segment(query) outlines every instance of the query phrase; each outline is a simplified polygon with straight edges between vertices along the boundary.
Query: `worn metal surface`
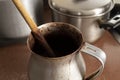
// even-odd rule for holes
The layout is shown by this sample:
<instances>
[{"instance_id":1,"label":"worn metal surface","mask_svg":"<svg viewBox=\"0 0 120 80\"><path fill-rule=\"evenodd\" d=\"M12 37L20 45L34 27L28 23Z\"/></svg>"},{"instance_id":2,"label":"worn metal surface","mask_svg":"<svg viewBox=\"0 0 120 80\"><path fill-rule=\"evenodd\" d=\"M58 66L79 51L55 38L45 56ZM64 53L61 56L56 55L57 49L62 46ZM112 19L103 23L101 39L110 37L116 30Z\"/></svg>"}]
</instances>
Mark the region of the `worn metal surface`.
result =
<instances>
[{"instance_id":1,"label":"worn metal surface","mask_svg":"<svg viewBox=\"0 0 120 80\"><path fill-rule=\"evenodd\" d=\"M70 53L64 56L58 57L53 57L53 58L41 56L44 52L35 53L35 51L33 49L34 46L37 45L34 40L32 36L29 37L28 42L28 47L32 55L31 56L29 63L29 67L28 71L30 80L63 80L84 80L85 78L86 70L85 62L84 61L82 55L81 56L81 51L87 53L87 54L91 55L100 61L101 65L97 71L96 71L87 78L85 79L89 80L92 80L97 78L103 71L105 62L106 62L106 56L104 52L100 49L94 46L87 43L83 44L81 35L80 31L76 28L74 26L63 23L55 22L56 23L51 22L53 23L47 23L40 26L40 30L43 35L50 34L54 34L53 32L57 31L56 35L57 34L59 37L59 34L66 32L64 35L75 35L70 37L76 42L76 45L80 44L79 45L73 53L73 51ZM84 45L82 49L81 48L81 45ZM58 48L62 48L64 46L62 46ZM60 44L64 44L66 43L62 43ZM61 54L63 53L58 53ZM73 44L72 46L74 46ZM35 48L37 48L36 46ZM80 48L81 50L80 52ZM53 50L54 52L54 49Z\"/></svg>"},{"instance_id":2,"label":"worn metal surface","mask_svg":"<svg viewBox=\"0 0 120 80\"><path fill-rule=\"evenodd\" d=\"M114 6L113 1L114 0L105 0L105 2L104 4L101 0L101 2L95 2L99 5L97 5L91 2L91 0L87 0L86 2L86 0L82 2L80 0L77 2L76 2L73 0L69 1L65 1L65 3L61 2L61 0L49 0L49 5L52 10L53 16L53 21L55 21L66 22L74 25L81 30L81 31L83 35L84 40L88 42L93 43L95 42L103 36L104 32L104 30L99 28L99 23L100 25L101 21L106 21L108 19L109 15L109 13L113 7ZM73 7L76 7L74 10ZM91 3L88 3L89 2ZM64 4L61 4L62 3ZM91 6L92 5L94 6ZM85 8L86 7L88 8Z\"/></svg>"}]
</instances>

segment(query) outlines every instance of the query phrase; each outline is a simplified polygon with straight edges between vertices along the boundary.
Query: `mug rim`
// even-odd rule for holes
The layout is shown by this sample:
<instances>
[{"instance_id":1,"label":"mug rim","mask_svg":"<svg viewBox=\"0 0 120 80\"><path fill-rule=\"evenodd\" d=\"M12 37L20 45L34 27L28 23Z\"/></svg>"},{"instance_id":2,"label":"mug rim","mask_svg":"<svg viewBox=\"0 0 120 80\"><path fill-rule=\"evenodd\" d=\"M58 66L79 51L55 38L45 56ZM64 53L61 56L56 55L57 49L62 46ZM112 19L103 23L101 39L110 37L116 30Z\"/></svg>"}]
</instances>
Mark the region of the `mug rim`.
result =
<instances>
[{"instance_id":1,"label":"mug rim","mask_svg":"<svg viewBox=\"0 0 120 80\"><path fill-rule=\"evenodd\" d=\"M80 51L82 47L84 44L84 40L81 32L78 28L71 24L63 22L47 22L49 23L45 23L39 26L38 27L39 30L45 26L47 25L56 24L60 24L58 25L64 24L70 26L72 27L70 28L72 28L78 32L80 34L81 38L81 42L78 48L74 51L70 53L63 56L55 57L49 57L40 55L36 53L32 50L31 51L31 46L29 42L31 37L32 39L33 37L31 33L30 34L27 39L27 47L31 54L33 54L37 55L42 58L45 58L54 60L58 59L67 58L67 57L75 55L75 53L78 53L76 52L81 53L81 51ZM53 27L52 25L51 27ZM32 45L33 45L33 44L32 43Z\"/></svg>"}]
</instances>

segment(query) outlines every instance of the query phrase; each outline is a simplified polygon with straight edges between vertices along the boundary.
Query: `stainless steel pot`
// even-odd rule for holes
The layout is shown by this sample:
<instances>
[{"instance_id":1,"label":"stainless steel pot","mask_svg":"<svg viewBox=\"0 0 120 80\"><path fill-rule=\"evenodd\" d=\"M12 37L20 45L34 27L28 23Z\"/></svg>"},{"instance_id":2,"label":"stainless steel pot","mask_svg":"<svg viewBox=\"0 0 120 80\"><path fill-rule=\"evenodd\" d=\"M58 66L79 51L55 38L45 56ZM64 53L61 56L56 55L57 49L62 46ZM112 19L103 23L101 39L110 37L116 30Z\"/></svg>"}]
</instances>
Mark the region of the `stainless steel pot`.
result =
<instances>
[{"instance_id":1,"label":"stainless steel pot","mask_svg":"<svg viewBox=\"0 0 120 80\"><path fill-rule=\"evenodd\" d=\"M53 21L55 21L66 22L74 25L80 29L83 35L83 37L85 40L86 41L92 43L99 39L103 34L104 32L104 30L99 28L99 23L100 23L107 20L109 17L109 13L113 7L114 5L113 0L103 0L105 1L101 0L49 0L49 5L52 10L53 14Z\"/></svg>"},{"instance_id":2,"label":"stainless steel pot","mask_svg":"<svg viewBox=\"0 0 120 80\"><path fill-rule=\"evenodd\" d=\"M30 32L30 30L27 24L24 20L20 13L18 11L15 6L12 2L12 0L0 0L0 40L7 39L7 41L10 39L22 38L28 36L28 35ZM41 24L43 20L42 21L43 12L42 14L43 10L43 0L22 0L23 3L25 7L28 11L38 26L39 25Z\"/></svg>"}]
</instances>

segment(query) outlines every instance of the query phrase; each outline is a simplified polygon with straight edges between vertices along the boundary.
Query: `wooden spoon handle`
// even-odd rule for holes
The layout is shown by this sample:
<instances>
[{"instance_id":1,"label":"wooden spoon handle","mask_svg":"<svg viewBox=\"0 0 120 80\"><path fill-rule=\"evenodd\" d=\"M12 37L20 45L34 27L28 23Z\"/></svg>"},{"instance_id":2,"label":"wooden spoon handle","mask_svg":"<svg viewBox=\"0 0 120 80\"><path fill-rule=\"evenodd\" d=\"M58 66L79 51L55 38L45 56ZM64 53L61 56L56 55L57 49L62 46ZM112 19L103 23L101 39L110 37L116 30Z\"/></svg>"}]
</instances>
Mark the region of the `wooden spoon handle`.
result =
<instances>
[{"instance_id":1,"label":"wooden spoon handle","mask_svg":"<svg viewBox=\"0 0 120 80\"><path fill-rule=\"evenodd\" d=\"M32 31L32 33L35 39L37 39L40 45L42 45L43 48L44 46L45 51L46 51L48 56L53 57L55 57L55 55L51 48L49 46L45 39L42 35L37 27L36 23L35 23L28 13L24 7L24 6L21 2L20 0L12 0L15 5L21 14L24 18L25 20L28 24Z\"/></svg>"},{"instance_id":2,"label":"wooden spoon handle","mask_svg":"<svg viewBox=\"0 0 120 80\"><path fill-rule=\"evenodd\" d=\"M36 32L38 30L37 27L36 23L33 21L33 18L32 20L29 14L24 7L24 6L21 2L20 0L12 0L15 5L20 12L21 14L24 18L27 23L33 32Z\"/></svg>"}]
</instances>

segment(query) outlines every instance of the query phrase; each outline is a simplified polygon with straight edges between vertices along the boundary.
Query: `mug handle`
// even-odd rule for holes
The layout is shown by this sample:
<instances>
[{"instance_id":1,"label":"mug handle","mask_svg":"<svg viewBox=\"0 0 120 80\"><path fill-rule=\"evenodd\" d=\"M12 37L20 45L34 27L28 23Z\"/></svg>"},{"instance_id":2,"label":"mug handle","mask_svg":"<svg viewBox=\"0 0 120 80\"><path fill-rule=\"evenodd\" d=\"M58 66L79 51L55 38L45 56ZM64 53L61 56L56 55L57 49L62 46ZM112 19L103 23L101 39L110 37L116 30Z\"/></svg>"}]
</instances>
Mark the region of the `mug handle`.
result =
<instances>
[{"instance_id":1,"label":"mug handle","mask_svg":"<svg viewBox=\"0 0 120 80\"><path fill-rule=\"evenodd\" d=\"M93 80L97 78L103 71L105 62L106 62L106 56L105 52L101 50L101 49L90 44L85 42L85 43L81 49L81 53L82 52L86 53L94 57L100 61L101 65L97 70L88 76L85 80Z\"/></svg>"}]
</instances>

